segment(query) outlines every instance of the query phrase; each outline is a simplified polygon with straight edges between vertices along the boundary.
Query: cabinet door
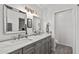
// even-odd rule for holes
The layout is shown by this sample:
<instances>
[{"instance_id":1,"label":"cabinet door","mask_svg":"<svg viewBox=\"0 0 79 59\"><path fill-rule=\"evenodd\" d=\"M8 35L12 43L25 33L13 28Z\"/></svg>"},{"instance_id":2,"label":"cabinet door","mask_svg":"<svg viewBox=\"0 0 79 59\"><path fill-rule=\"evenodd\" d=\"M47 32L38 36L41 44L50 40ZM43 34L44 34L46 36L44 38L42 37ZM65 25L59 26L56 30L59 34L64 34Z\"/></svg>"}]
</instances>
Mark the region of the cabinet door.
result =
<instances>
[{"instance_id":1,"label":"cabinet door","mask_svg":"<svg viewBox=\"0 0 79 59\"><path fill-rule=\"evenodd\" d=\"M45 54L46 48L45 49L46 45L45 42L46 44L45 40L46 39L42 40L41 52L41 54Z\"/></svg>"},{"instance_id":2,"label":"cabinet door","mask_svg":"<svg viewBox=\"0 0 79 59\"><path fill-rule=\"evenodd\" d=\"M47 54L48 52L48 48L49 50L48 46L48 42L46 38L44 45L45 52L43 53Z\"/></svg>"},{"instance_id":3,"label":"cabinet door","mask_svg":"<svg viewBox=\"0 0 79 59\"><path fill-rule=\"evenodd\" d=\"M30 45L24 47L23 50L23 54L34 54L34 44L30 44Z\"/></svg>"},{"instance_id":4,"label":"cabinet door","mask_svg":"<svg viewBox=\"0 0 79 59\"><path fill-rule=\"evenodd\" d=\"M25 50L23 54L34 54L34 47L32 47L28 48L26 51Z\"/></svg>"},{"instance_id":5,"label":"cabinet door","mask_svg":"<svg viewBox=\"0 0 79 59\"><path fill-rule=\"evenodd\" d=\"M17 50L10 53L8 54L22 54L22 49Z\"/></svg>"},{"instance_id":6,"label":"cabinet door","mask_svg":"<svg viewBox=\"0 0 79 59\"><path fill-rule=\"evenodd\" d=\"M45 54L45 47L43 43L42 42L41 50L41 54Z\"/></svg>"},{"instance_id":7,"label":"cabinet door","mask_svg":"<svg viewBox=\"0 0 79 59\"><path fill-rule=\"evenodd\" d=\"M47 45L46 44L47 48L46 46L47 51L48 52L45 52L49 54L51 51L51 37L47 37L46 43Z\"/></svg>"},{"instance_id":8,"label":"cabinet door","mask_svg":"<svg viewBox=\"0 0 79 59\"><path fill-rule=\"evenodd\" d=\"M51 53L51 45L49 40L48 43L48 53Z\"/></svg>"},{"instance_id":9,"label":"cabinet door","mask_svg":"<svg viewBox=\"0 0 79 59\"><path fill-rule=\"evenodd\" d=\"M52 48L51 43L52 43L51 40L51 36L49 37L48 46L48 53L51 53L52 52L51 49Z\"/></svg>"},{"instance_id":10,"label":"cabinet door","mask_svg":"<svg viewBox=\"0 0 79 59\"><path fill-rule=\"evenodd\" d=\"M50 48L51 44L50 41L51 43L50 38L52 37L48 37L46 38L42 41L42 46L41 50L42 52L40 53L45 54L51 53L50 52L51 48L50 50L51 46Z\"/></svg>"},{"instance_id":11,"label":"cabinet door","mask_svg":"<svg viewBox=\"0 0 79 59\"><path fill-rule=\"evenodd\" d=\"M41 52L41 46L42 46L40 41L39 43L37 42L35 46L35 54L40 54Z\"/></svg>"}]
</instances>

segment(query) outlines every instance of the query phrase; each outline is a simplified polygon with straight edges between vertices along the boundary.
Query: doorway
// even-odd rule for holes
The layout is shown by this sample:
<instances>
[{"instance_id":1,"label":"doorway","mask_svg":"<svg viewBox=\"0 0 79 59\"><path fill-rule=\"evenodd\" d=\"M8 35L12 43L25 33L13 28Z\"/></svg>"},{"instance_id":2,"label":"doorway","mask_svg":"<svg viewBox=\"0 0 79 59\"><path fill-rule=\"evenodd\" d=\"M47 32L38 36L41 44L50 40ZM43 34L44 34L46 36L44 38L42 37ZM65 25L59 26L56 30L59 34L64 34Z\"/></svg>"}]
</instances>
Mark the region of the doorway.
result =
<instances>
[{"instance_id":1,"label":"doorway","mask_svg":"<svg viewBox=\"0 0 79 59\"><path fill-rule=\"evenodd\" d=\"M60 44L68 46L73 47L73 43L74 35L74 22L72 18L73 18L72 15L72 9L67 9L65 10L56 12L55 15L55 37L56 39Z\"/></svg>"}]
</instances>

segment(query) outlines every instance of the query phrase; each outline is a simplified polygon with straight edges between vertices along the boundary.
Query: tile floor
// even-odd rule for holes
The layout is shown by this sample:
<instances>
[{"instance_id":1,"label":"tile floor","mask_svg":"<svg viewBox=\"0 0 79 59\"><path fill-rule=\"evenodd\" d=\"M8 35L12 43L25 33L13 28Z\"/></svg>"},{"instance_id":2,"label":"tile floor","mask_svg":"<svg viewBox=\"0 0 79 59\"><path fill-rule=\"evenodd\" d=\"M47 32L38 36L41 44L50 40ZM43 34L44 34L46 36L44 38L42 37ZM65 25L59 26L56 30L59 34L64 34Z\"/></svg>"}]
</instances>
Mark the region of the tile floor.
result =
<instances>
[{"instance_id":1,"label":"tile floor","mask_svg":"<svg viewBox=\"0 0 79 59\"><path fill-rule=\"evenodd\" d=\"M73 52L72 47L67 46L59 44L57 44L55 54L72 54L73 53L72 50Z\"/></svg>"}]
</instances>

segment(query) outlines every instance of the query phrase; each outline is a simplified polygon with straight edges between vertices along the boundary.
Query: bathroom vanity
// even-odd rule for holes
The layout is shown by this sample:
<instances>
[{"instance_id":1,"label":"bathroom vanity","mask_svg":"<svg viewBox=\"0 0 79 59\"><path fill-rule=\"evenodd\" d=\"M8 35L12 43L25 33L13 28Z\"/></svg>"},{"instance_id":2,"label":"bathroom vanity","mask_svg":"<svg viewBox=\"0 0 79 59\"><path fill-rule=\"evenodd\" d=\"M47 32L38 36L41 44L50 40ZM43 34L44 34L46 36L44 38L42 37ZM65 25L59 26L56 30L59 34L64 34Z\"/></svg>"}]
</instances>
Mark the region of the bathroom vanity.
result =
<instances>
[{"instance_id":1,"label":"bathroom vanity","mask_svg":"<svg viewBox=\"0 0 79 59\"><path fill-rule=\"evenodd\" d=\"M40 39L39 41L37 37L37 39L33 39L33 40L37 40L37 41L30 43L32 44L26 45L23 47L19 49L12 52L10 53L13 54L47 54L51 53L51 43L50 45L51 41L51 36L49 34L49 36L41 38Z\"/></svg>"},{"instance_id":2,"label":"bathroom vanity","mask_svg":"<svg viewBox=\"0 0 79 59\"><path fill-rule=\"evenodd\" d=\"M47 34L43 34L35 36L30 36L27 38L22 38L19 40L12 40L4 42L1 42L0 45L0 53L3 54L50 54L51 52L51 35L46 33Z\"/></svg>"},{"instance_id":3,"label":"bathroom vanity","mask_svg":"<svg viewBox=\"0 0 79 59\"><path fill-rule=\"evenodd\" d=\"M10 38L12 39L0 42L0 54L50 54L51 52L51 34L46 33L42 33L41 31L41 27L40 18L36 17L32 17L35 18L33 20L29 19L28 20L27 22L27 17L26 13L20 10L7 5L4 5L3 8L4 12L3 10L4 19L3 23L4 21L3 25L4 23L4 33L5 35L12 34L19 34ZM27 38L23 35L28 35L24 32L28 32L29 31L26 31L30 29L32 29L34 35L28 36ZM28 29L26 28L27 26L28 28ZM35 21L36 20L38 21ZM21 36L23 37L20 37Z\"/></svg>"}]
</instances>

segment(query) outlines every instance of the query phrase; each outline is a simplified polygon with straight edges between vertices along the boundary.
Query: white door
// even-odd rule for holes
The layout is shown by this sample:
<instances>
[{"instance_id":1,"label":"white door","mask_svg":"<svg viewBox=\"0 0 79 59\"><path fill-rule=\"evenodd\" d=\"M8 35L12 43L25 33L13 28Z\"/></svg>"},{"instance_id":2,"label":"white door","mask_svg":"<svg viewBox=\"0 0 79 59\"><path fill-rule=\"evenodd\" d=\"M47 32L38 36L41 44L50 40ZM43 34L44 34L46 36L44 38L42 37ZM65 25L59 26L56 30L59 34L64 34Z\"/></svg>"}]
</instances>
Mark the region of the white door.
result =
<instances>
[{"instance_id":1,"label":"white door","mask_svg":"<svg viewBox=\"0 0 79 59\"><path fill-rule=\"evenodd\" d=\"M73 37L74 34L74 29L73 24L74 26L73 22L74 23L72 19L72 9L67 9L69 10L66 10L58 12L55 13L55 35L56 39L60 42L59 43L64 45L71 46L72 48L73 42L74 37L73 39L74 35Z\"/></svg>"}]
</instances>

